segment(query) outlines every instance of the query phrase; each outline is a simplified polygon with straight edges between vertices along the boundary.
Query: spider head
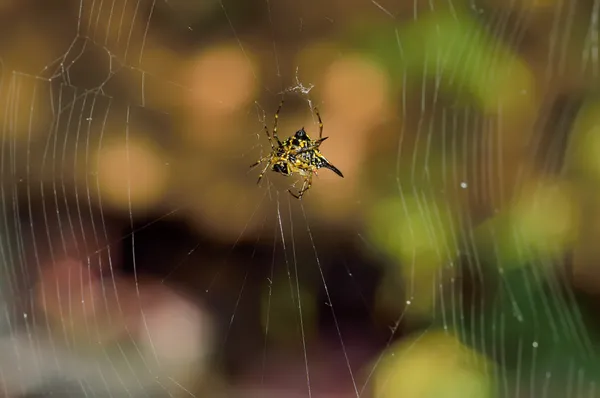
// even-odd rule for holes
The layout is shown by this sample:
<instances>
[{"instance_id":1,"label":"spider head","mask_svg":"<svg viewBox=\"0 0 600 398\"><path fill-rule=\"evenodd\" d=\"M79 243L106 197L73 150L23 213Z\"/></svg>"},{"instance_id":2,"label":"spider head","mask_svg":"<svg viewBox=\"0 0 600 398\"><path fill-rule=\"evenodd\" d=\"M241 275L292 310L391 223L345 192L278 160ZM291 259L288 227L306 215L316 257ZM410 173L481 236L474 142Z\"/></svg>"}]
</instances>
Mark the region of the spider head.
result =
<instances>
[{"instance_id":1,"label":"spider head","mask_svg":"<svg viewBox=\"0 0 600 398\"><path fill-rule=\"evenodd\" d=\"M305 130L303 126L302 128L295 133L295 137L299 139L306 139L307 137L306 131Z\"/></svg>"},{"instance_id":2,"label":"spider head","mask_svg":"<svg viewBox=\"0 0 600 398\"><path fill-rule=\"evenodd\" d=\"M273 171L287 176L289 173L288 167L286 163L277 163L273 165L272 169Z\"/></svg>"}]
</instances>

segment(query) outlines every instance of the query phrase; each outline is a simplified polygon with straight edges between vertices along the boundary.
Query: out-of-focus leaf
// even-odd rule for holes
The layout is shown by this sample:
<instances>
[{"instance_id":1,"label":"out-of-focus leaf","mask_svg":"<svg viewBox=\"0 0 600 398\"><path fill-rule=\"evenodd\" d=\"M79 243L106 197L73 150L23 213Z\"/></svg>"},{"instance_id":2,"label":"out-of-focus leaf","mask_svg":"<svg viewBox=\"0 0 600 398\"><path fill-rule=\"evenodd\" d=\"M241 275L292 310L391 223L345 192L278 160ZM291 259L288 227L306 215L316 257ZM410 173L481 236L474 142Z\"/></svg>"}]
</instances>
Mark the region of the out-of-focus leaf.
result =
<instances>
[{"instance_id":1,"label":"out-of-focus leaf","mask_svg":"<svg viewBox=\"0 0 600 398\"><path fill-rule=\"evenodd\" d=\"M486 112L502 109L504 117L510 116L510 111L521 112L529 110L529 105L533 104L531 97L534 87L533 76L528 67L500 42L489 36L479 23L467 11L439 9L405 25L386 25L368 26L364 24L354 32L354 39L363 50L383 63L388 69L397 87L401 87L406 76L408 84L423 84L420 76L424 74L459 98L474 100Z\"/></svg>"}]
</instances>

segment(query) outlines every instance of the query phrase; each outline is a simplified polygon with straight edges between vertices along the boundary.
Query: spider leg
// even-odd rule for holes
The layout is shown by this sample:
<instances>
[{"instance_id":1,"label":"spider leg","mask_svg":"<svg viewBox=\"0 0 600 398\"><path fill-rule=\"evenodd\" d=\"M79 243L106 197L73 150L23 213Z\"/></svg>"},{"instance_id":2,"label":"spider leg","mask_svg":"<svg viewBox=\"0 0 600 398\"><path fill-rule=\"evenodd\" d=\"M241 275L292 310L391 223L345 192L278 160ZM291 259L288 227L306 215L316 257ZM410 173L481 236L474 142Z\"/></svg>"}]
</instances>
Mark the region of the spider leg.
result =
<instances>
[{"instance_id":1,"label":"spider leg","mask_svg":"<svg viewBox=\"0 0 600 398\"><path fill-rule=\"evenodd\" d=\"M309 174L309 175L305 177L302 188L298 193L297 195L292 192L292 191L288 189L288 192L294 197L299 200L301 200L304 194L311 188L312 184L312 174Z\"/></svg>"},{"instance_id":2,"label":"spider leg","mask_svg":"<svg viewBox=\"0 0 600 398\"><path fill-rule=\"evenodd\" d=\"M274 144L270 135L269 132L268 128L266 124L264 124L264 129L269 141L271 147L274 151L275 147Z\"/></svg>"},{"instance_id":3,"label":"spider leg","mask_svg":"<svg viewBox=\"0 0 600 398\"><path fill-rule=\"evenodd\" d=\"M277 131L278 125L279 114L284 102L284 100L282 100L275 114L274 123L273 133L273 137L277 142L280 147L282 144L278 137Z\"/></svg>"},{"instance_id":4,"label":"spider leg","mask_svg":"<svg viewBox=\"0 0 600 398\"><path fill-rule=\"evenodd\" d=\"M267 165L264 168L259 175L257 182L257 184L259 184L262 178L271 164L272 155L268 155L260 159L249 167L251 169L257 166L263 162L268 161Z\"/></svg>"},{"instance_id":5,"label":"spider leg","mask_svg":"<svg viewBox=\"0 0 600 398\"><path fill-rule=\"evenodd\" d=\"M317 107L314 107L315 115L316 113L319 123L319 138L321 141L322 137L323 129L324 126L319 112Z\"/></svg>"},{"instance_id":6,"label":"spider leg","mask_svg":"<svg viewBox=\"0 0 600 398\"><path fill-rule=\"evenodd\" d=\"M259 184L264 175L271 164L271 162L269 162L264 168L259 175L258 179L257 180L257 185Z\"/></svg>"},{"instance_id":7,"label":"spider leg","mask_svg":"<svg viewBox=\"0 0 600 398\"><path fill-rule=\"evenodd\" d=\"M266 156L260 159L253 164L248 167L251 169L252 169L257 166L261 163L265 161L270 159L271 156L269 155L270 156Z\"/></svg>"}]
</instances>

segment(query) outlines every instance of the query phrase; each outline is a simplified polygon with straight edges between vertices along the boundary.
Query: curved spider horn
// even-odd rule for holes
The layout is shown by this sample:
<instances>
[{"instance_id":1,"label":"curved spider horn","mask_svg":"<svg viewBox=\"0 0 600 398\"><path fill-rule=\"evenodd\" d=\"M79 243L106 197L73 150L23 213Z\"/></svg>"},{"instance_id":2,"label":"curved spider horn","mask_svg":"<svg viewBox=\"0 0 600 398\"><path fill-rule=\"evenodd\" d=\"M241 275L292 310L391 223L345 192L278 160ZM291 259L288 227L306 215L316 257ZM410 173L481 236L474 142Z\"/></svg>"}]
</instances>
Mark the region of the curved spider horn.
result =
<instances>
[{"instance_id":1,"label":"curved spider horn","mask_svg":"<svg viewBox=\"0 0 600 398\"><path fill-rule=\"evenodd\" d=\"M317 140L316 141L317 144L321 144L321 143L329 138L330 137L324 137L322 138L321 138Z\"/></svg>"},{"instance_id":2,"label":"curved spider horn","mask_svg":"<svg viewBox=\"0 0 600 398\"><path fill-rule=\"evenodd\" d=\"M327 161L325 162L324 162L322 167L326 168L332 171L342 178L344 178L342 172L330 163Z\"/></svg>"}]
</instances>

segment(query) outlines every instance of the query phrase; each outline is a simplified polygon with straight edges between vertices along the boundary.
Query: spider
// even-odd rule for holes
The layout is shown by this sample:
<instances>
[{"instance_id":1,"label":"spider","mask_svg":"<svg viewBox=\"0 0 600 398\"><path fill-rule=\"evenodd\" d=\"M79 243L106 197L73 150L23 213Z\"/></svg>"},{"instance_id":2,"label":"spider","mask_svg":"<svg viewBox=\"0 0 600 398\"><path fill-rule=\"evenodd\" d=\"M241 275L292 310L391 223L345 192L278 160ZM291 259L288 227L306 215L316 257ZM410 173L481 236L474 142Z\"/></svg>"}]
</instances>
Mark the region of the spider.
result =
<instances>
[{"instance_id":1,"label":"spider","mask_svg":"<svg viewBox=\"0 0 600 398\"><path fill-rule=\"evenodd\" d=\"M274 116L274 124L272 138L269 133L268 126L264 125L265 132L269 140L271 146L272 152L268 155L260 159L249 167L252 169L265 161L267 163L258 178L257 183L258 185L269 167L273 171L281 174L285 176L290 176L294 174L300 174L303 178L303 183L302 187L296 195L288 188L288 192L297 199L301 199L306 192L311 188L313 174L317 175L317 170L321 168L327 168L343 178L343 173L334 166L320 153L319 148L322 142L329 138L327 137L322 137L323 127L323 123L317 108L315 106L314 110L319 122L319 139L313 140L309 137L303 127L293 135L281 142L278 137L277 132L277 125L280 111L284 102L282 100Z\"/></svg>"}]
</instances>

